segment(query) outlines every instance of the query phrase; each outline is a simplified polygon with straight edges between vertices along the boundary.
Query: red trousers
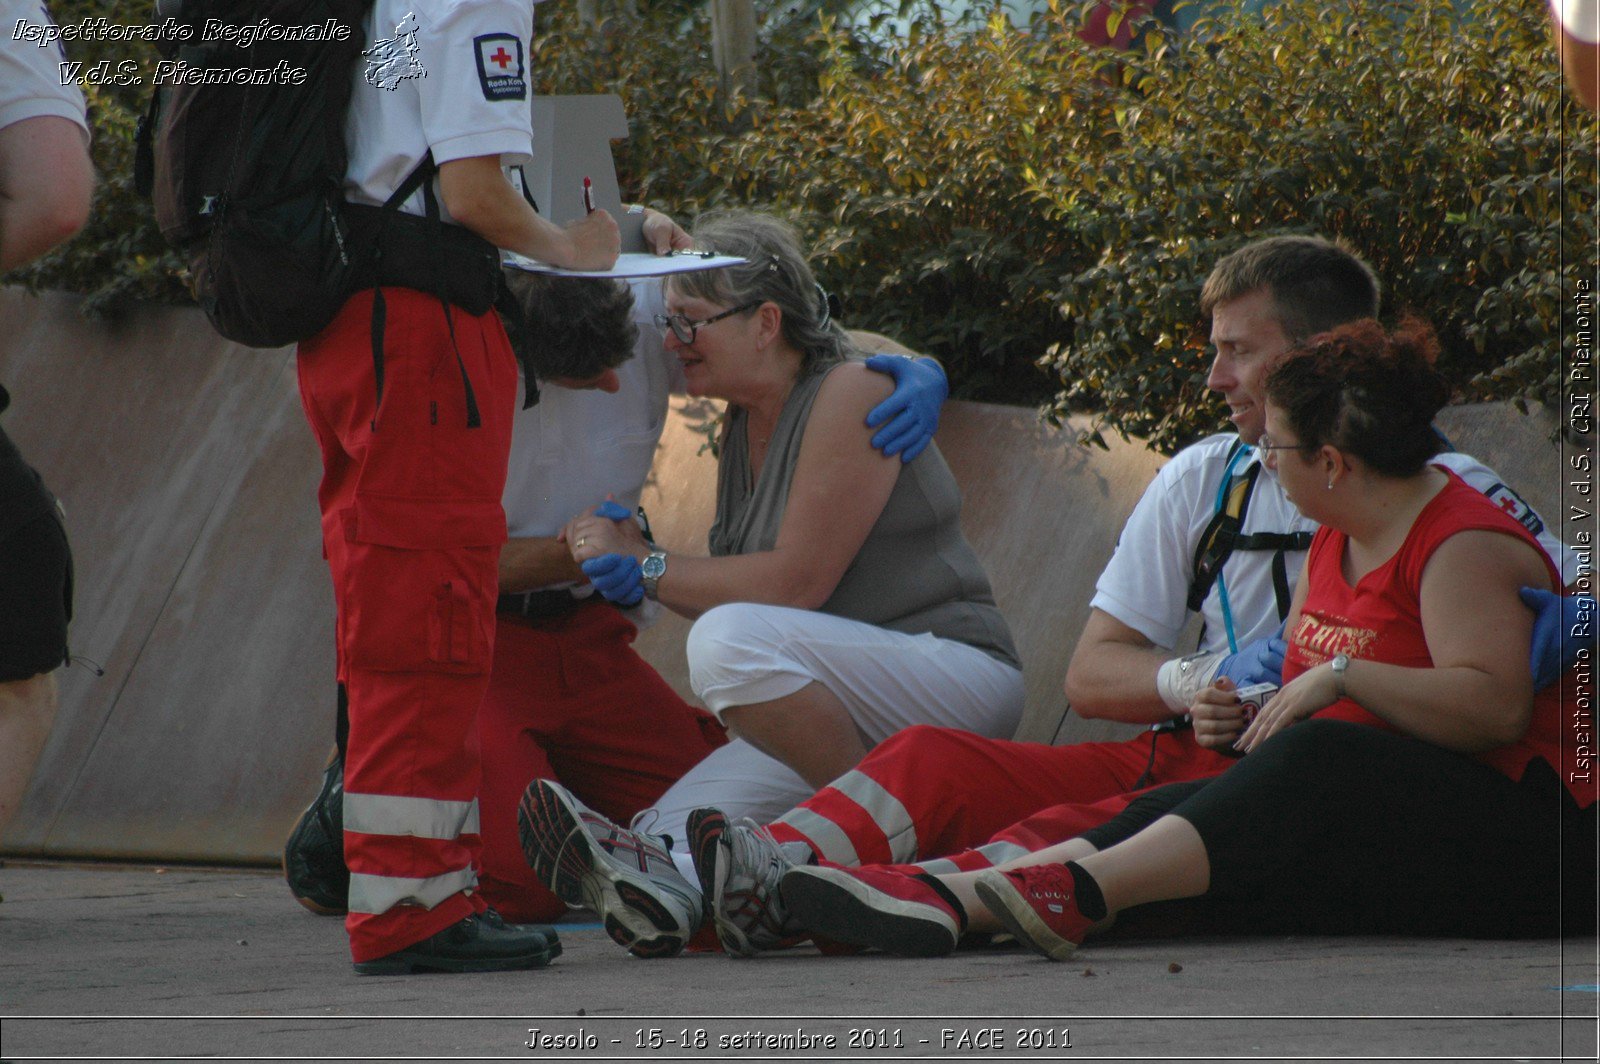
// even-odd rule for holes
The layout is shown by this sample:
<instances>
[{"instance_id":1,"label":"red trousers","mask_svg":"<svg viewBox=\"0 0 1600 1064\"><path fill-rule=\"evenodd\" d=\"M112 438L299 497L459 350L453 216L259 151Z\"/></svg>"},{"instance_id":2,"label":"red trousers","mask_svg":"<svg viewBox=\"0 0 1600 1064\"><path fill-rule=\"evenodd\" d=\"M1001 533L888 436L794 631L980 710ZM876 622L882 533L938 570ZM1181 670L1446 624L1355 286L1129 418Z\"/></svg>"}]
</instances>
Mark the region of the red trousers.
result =
<instances>
[{"instance_id":1,"label":"red trousers","mask_svg":"<svg viewBox=\"0 0 1600 1064\"><path fill-rule=\"evenodd\" d=\"M1071 837L1111 819L1131 800L1133 788L1215 775L1234 761L1197 745L1192 730L1141 735L1129 740L1056 746L985 738L968 732L923 725L903 730L878 745L851 771L769 826L777 841L804 841L823 859L847 865L920 863L934 872L981 868Z\"/></svg>"},{"instance_id":2,"label":"red trousers","mask_svg":"<svg viewBox=\"0 0 1600 1064\"><path fill-rule=\"evenodd\" d=\"M352 873L347 927L354 961L372 960L419 941L485 906L473 890L479 845L477 714L488 680L493 643L498 554L507 534L501 500L506 474L516 387L516 364L499 318L492 312L476 318L453 307L454 347L440 300L410 289L386 288L385 379L379 409L370 337L371 291L353 295L329 327L299 346L298 367L303 406L322 453L323 477L319 491L324 551L332 574L337 615L338 670L348 692L350 725L345 768L345 857ZM481 426L470 427L458 351L480 412Z\"/></svg>"},{"instance_id":3,"label":"red trousers","mask_svg":"<svg viewBox=\"0 0 1600 1064\"><path fill-rule=\"evenodd\" d=\"M556 919L568 907L540 884L521 853L516 816L517 805L530 780L557 779L583 802L609 818L625 824L709 752L727 741L726 732L711 714L689 705L631 648L638 631L624 615L595 596L568 615L542 622L500 616L489 688L478 717L482 752L481 820L483 844L480 883L484 898L510 921L535 922Z\"/></svg>"}]
</instances>

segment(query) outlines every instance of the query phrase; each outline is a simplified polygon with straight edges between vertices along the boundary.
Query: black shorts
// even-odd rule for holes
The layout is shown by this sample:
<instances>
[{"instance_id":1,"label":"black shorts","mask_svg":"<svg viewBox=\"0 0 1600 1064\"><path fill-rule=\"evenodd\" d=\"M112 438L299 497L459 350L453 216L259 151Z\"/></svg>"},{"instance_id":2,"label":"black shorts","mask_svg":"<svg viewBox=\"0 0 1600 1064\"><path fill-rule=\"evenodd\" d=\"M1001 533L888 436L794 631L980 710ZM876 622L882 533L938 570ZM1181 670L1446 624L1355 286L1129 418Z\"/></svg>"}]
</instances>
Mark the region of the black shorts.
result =
<instances>
[{"instance_id":1,"label":"black shorts","mask_svg":"<svg viewBox=\"0 0 1600 1064\"><path fill-rule=\"evenodd\" d=\"M0 541L0 682L13 682L54 670L66 662L68 655L67 632L72 610L73 574L70 547L58 510L51 508L21 525Z\"/></svg>"}]
</instances>

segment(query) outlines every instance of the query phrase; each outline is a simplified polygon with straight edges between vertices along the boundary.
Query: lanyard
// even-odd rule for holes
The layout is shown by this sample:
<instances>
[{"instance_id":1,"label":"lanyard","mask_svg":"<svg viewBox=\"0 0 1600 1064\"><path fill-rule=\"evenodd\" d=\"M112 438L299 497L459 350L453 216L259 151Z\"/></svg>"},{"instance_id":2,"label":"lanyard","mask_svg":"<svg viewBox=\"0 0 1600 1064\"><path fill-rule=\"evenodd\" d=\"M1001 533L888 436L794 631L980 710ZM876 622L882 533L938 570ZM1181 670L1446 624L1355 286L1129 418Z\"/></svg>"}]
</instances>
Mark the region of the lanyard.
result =
<instances>
[{"instance_id":1,"label":"lanyard","mask_svg":"<svg viewBox=\"0 0 1600 1064\"><path fill-rule=\"evenodd\" d=\"M1216 583L1223 620L1230 653L1238 654L1238 647L1230 600L1227 588L1225 573L1219 567ZM1223 513L1227 504L1227 496L1235 468L1241 459L1250 455L1255 449L1250 445L1244 444L1234 454L1227 464L1218 491L1215 506L1215 513L1219 515Z\"/></svg>"}]
</instances>

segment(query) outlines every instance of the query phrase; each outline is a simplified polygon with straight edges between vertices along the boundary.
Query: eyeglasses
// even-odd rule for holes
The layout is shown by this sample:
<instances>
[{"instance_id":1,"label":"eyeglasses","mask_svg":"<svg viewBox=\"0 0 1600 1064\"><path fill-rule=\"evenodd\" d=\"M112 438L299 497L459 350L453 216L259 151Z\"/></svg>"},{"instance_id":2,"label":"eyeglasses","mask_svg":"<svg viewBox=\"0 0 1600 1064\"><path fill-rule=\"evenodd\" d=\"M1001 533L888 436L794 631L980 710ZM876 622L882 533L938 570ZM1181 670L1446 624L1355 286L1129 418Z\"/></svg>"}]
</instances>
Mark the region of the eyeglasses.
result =
<instances>
[{"instance_id":1,"label":"eyeglasses","mask_svg":"<svg viewBox=\"0 0 1600 1064\"><path fill-rule=\"evenodd\" d=\"M693 344L699 329L734 315L760 306L763 301L755 300L699 321L692 321L682 314L666 315L656 314L653 319L656 326L665 329L669 328L675 337L683 344Z\"/></svg>"},{"instance_id":2,"label":"eyeglasses","mask_svg":"<svg viewBox=\"0 0 1600 1064\"><path fill-rule=\"evenodd\" d=\"M1264 452L1269 452L1282 449L1297 450L1303 451L1307 449L1304 444L1296 443L1281 444L1275 442L1268 436L1264 434L1258 438L1256 448Z\"/></svg>"}]
</instances>

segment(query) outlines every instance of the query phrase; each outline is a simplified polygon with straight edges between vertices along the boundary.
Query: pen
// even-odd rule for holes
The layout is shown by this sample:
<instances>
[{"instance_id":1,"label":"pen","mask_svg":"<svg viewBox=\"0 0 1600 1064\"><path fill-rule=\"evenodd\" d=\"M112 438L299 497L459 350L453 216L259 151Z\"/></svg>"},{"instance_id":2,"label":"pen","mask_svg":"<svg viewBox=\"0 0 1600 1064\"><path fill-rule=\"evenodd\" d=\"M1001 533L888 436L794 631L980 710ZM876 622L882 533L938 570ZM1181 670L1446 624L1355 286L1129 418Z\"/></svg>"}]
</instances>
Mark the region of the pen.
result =
<instances>
[{"instance_id":1,"label":"pen","mask_svg":"<svg viewBox=\"0 0 1600 1064\"><path fill-rule=\"evenodd\" d=\"M586 176L583 179L583 201L586 213L593 213L595 208L592 191L592 183L590 177Z\"/></svg>"}]
</instances>

